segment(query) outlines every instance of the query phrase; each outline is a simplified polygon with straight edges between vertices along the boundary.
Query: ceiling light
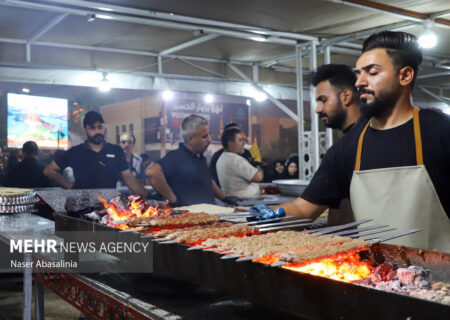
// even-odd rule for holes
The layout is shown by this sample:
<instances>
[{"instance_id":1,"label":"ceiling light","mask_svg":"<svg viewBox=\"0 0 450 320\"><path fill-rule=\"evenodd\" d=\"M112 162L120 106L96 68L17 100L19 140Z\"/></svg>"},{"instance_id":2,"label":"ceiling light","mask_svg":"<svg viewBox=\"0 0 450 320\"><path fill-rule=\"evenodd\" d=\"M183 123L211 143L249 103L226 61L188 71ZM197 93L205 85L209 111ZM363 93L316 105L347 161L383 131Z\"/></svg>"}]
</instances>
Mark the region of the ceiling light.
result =
<instances>
[{"instance_id":1,"label":"ceiling light","mask_svg":"<svg viewBox=\"0 0 450 320\"><path fill-rule=\"evenodd\" d=\"M27 88L23 88L22 91L22 92L27 93L31 92L29 91L31 90Z\"/></svg>"},{"instance_id":2,"label":"ceiling light","mask_svg":"<svg viewBox=\"0 0 450 320\"><path fill-rule=\"evenodd\" d=\"M421 47L426 49L431 48L433 48L437 43L437 37L435 33L431 28L432 23L427 21L426 25L426 29L419 37L418 41Z\"/></svg>"},{"instance_id":3,"label":"ceiling light","mask_svg":"<svg viewBox=\"0 0 450 320\"><path fill-rule=\"evenodd\" d=\"M207 103L212 103L214 100L214 96L211 94L206 94L204 98L204 101Z\"/></svg>"},{"instance_id":4,"label":"ceiling light","mask_svg":"<svg viewBox=\"0 0 450 320\"><path fill-rule=\"evenodd\" d=\"M251 100L250 99L246 99L246 104L249 106L251 106Z\"/></svg>"},{"instance_id":5,"label":"ceiling light","mask_svg":"<svg viewBox=\"0 0 450 320\"><path fill-rule=\"evenodd\" d=\"M263 102L267 99L267 95L264 92L260 91L256 91L254 94L254 99L258 102Z\"/></svg>"},{"instance_id":6,"label":"ceiling light","mask_svg":"<svg viewBox=\"0 0 450 320\"><path fill-rule=\"evenodd\" d=\"M445 109L444 110L443 112L449 115L450 115L450 107Z\"/></svg>"},{"instance_id":7,"label":"ceiling light","mask_svg":"<svg viewBox=\"0 0 450 320\"><path fill-rule=\"evenodd\" d=\"M111 87L111 85L109 81L106 77L107 74L105 73L103 73L103 77L98 86L98 89L103 92L107 92L110 91Z\"/></svg>"},{"instance_id":8,"label":"ceiling light","mask_svg":"<svg viewBox=\"0 0 450 320\"><path fill-rule=\"evenodd\" d=\"M165 101L169 101L169 100L173 99L174 95L174 93L173 92L169 90L165 90L164 92L163 90L162 96Z\"/></svg>"}]
</instances>

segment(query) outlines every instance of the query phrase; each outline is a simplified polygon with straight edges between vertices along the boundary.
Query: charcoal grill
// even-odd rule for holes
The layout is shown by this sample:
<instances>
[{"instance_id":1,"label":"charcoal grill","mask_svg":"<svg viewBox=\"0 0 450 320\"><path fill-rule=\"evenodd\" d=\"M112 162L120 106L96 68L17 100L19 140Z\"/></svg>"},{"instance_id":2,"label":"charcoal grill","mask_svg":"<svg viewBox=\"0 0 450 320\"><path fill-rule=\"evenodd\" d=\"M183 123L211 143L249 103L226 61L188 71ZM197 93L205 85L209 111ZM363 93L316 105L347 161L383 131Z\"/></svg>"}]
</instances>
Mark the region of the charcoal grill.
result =
<instances>
[{"instance_id":1,"label":"charcoal grill","mask_svg":"<svg viewBox=\"0 0 450 320\"><path fill-rule=\"evenodd\" d=\"M148 270L156 275L166 276L218 289L230 294L244 298L255 303L281 310L297 316L316 319L446 319L450 314L450 306L444 304L393 292L387 292L356 284L341 282L330 279L268 266L249 261L237 263L233 260L223 260L219 254L200 250L187 250L188 246L179 244L161 244L132 232L122 232L113 228L88 221L70 217L64 214L55 214L55 230L57 235L63 231L90 231L95 238L95 231L110 231L115 233L118 239L125 241L133 239L150 241L151 251L144 260L134 260L135 263L146 263ZM415 265L430 268L434 281L450 282L450 254L439 252L427 251L386 244L374 244L371 248L377 262L392 262L402 266Z\"/></svg>"}]
</instances>

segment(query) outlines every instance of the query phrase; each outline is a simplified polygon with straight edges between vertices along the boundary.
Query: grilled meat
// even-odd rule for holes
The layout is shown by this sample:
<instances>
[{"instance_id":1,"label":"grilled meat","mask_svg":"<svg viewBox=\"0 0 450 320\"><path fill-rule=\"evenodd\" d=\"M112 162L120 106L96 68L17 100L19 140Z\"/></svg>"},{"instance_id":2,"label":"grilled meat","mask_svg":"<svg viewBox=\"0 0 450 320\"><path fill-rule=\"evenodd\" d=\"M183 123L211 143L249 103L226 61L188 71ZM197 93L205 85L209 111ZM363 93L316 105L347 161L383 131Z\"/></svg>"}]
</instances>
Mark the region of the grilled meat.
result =
<instances>
[{"instance_id":1,"label":"grilled meat","mask_svg":"<svg viewBox=\"0 0 450 320\"><path fill-rule=\"evenodd\" d=\"M270 233L255 236L240 238L233 237L226 239L209 239L202 244L205 246L212 247L217 246L219 250L233 250L235 255L262 257L266 255L306 249L314 247L323 246L351 241L351 238L339 237L331 237L317 236L309 234L305 234L293 231L278 231L280 232Z\"/></svg>"},{"instance_id":2,"label":"grilled meat","mask_svg":"<svg viewBox=\"0 0 450 320\"><path fill-rule=\"evenodd\" d=\"M225 227L233 225L233 223L229 222L217 222L219 223L214 223L210 225L199 225L191 227L181 228L166 229L156 232L153 236L156 238L163 238L173 233L181 230L186 231L190 231L200 229L216 227L215 228Z\"/></svg>"},{"instance_id":3,"label":"grilled meat","mask_svg":"<svg viewBox=\"0 0 450 320\"><path fill-rule=\"evenodd\" d=\"M352 250L364 248L371 246L368 242L362 240L358 240L350 239L352 240L342 243L343 242L330 245L323 247L313 247L312 249L295 252L291 252L280 255L279 261L288 262L305 262L317 259L335 255L339 253L347 252Z\"/></svg>"},{"instance_id":4,"label":"grilled meat","mask_svg":"<svg viewBox=\"0 0 450 320\"><path fill-rule=\"evenodd\" d=\"M233 235L245 234L254 232L258 232L256 228L245 225L232 225L230 226L220 227L216 227L212 226L210 227L193 230L180 230L170 234L165 238L172 239L177 242L184 243L192 243L204 240L210 238L214 238L225 237Z\"/></svg>"},{"instance_id":5,"label":"grilled meat","mask_svg":"<svg viewBox=\"0 0 450 320\"><path fill-rule=\"evenodd\" d=\"M192 214L183 214L163 216L139 217L129 219L127 223L130 226L136 226L144 224L150 227L155 227L180 226L184 226L205 225L220 221L220 217L216 216L212 216L205 213L194 213Z\"/></svg>"}]
</instances>

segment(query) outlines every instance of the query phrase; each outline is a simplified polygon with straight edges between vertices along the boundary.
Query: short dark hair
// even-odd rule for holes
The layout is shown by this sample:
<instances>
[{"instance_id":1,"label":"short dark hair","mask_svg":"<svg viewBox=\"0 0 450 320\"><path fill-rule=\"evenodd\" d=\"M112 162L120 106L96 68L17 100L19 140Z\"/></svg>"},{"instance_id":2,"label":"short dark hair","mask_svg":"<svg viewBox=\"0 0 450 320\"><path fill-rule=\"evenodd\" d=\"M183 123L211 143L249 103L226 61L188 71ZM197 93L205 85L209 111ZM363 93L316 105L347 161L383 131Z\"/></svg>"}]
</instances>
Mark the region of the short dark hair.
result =
<instances>
[{"instance_id":1,"label":"short dark hair","mask_svg":"<svg viewBox=\"0 0 450 320\"><path fill-rule=\"evenodd\" d=\"M231 128L240 128L240 127L237 123L233 122L231 123L229 123L225 125L224 130L227 130Z\"/></svg>"},{"instance_id":2,"label":"short dark hair","mask_svg":"<svg viewBox=\"0 0 450 320\"><path fill-rule=\"evenodd\" d=\"M92 125L97 122L105 123L101 114L95 111L90 111L85 114L83 122L83 126L85 129L87 125Z\"/></svg>"},{"instance_id":3,"label":"short dark hair","mask_svg":"<svg viewBox=\"0 0 450 320\"><path fill-rule=\"evenodd\" d=\"M38 145L33 141L28 141L24 143L22 147L22 152L26 155L33 156L38 154L39 148L38 150Z\"/></svg>"},{"instance_id":4,"label":"short dark hair","mask_svg":"<svg viewBox=\"0 0 450 320\"><path fill-rule=\"evenodd\" d=\"M241 133L241 130L236 128L232 128L225 130L222 135L221 140L223 148L227 149L228 144L230 141L234 141L235 137L235 135Z\"/></svg>"},{"instance_id":5,"label":"short dark hair","mask_svg":"<svg viewBox=\"0 0 450 320\"><path fill-rule=\"evenodd\" d=\"M311 81L315 87L321 82L325 81L329 81L333 86L338 88L341 90L348 88L352 90L355 95L358 92L355 86L356 80L356 75L351 67L343 64L327 64L319 67L318 66L317 70L312 74Z\"/></svg>"},{"instance_id":6,"label":"short dark hair","mask_svg":"<svg viewBox=\"0 0 450 320\"><path fill-rule=\"evenodd\" d=\"M397 71L409 65L414 71L414 77L411 86L411 90L414 86L417 78L419 66L422 61L422 53L421 48L415 36L409 33L403 32L384 31L372 35L364 41L362 51L362 53L378 48L382 48L385 49Z\"/></svg>"}]
</instances>

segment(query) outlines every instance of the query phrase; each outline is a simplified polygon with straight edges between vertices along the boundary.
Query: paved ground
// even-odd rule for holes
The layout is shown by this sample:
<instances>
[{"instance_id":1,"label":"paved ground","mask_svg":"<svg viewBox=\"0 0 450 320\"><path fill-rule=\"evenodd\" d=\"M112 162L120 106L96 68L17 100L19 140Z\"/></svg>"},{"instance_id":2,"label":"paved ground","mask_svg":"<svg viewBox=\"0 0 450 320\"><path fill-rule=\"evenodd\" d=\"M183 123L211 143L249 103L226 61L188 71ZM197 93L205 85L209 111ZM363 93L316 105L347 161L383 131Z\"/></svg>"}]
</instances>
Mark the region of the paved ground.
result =
<instances>
[{"instance_id":1,"label":"paved ground","mask_svg":"<svg viewBox=\"0 0 450 320\"><path fill-rule=\"evenodd\" d=\"M0 320L22 320L23 298L23 291L21 282L10 278L0 277ZM49 290L45 290L45 320L78 320L82 316L81 312L66 302ZM34 296L33 298L33 312L34 310ZM33 314L33 319L35 319Z\"/></svg>"}]
</instances>

